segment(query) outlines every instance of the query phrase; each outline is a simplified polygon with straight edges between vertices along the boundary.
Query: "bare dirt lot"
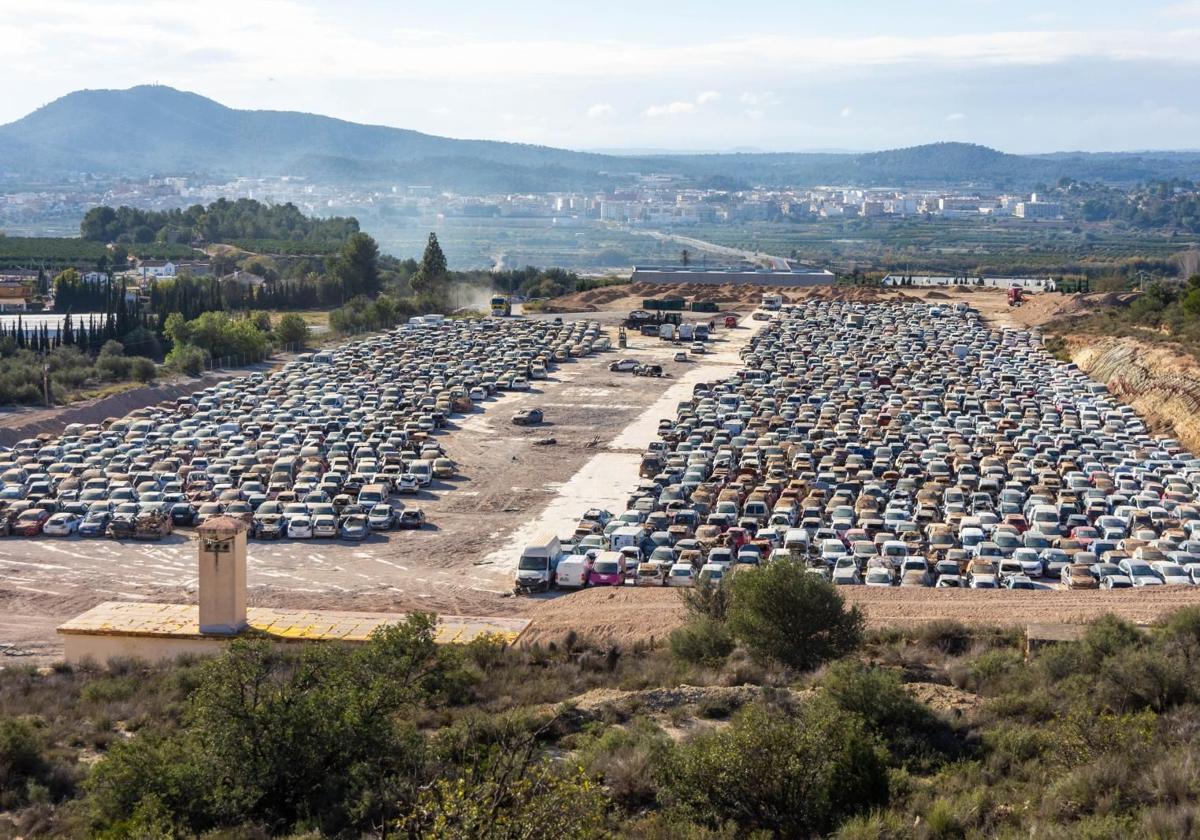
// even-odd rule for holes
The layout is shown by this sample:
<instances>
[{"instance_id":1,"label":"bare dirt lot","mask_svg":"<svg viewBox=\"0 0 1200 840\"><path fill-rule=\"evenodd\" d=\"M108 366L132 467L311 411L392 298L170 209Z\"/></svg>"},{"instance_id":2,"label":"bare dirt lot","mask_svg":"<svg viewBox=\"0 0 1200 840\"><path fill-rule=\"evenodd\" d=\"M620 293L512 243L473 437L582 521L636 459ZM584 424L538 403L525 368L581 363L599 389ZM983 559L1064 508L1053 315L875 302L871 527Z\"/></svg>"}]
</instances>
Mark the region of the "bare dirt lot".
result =
<instances>
[{"instance_id":1,"label":"bare dirt lot","mask_svg":"<svg viewBox=\"0 0 1200 840\"><path fill-rule=\"evenodd\" d=\"M459 475L402 502L423 508L430 524L422 531L394 531L357 545L327 540L250 543L248 578L251 605L403 612L414 609L477 615L521 615L537 608L538 600L510 596L516 558L526 538L542 530L569 534L582 511L593 505L621 508L636 480L641 448L655 435L658 417L673 415L676 401L690 395L692 383L732 372L750 328L730 331L719 330L709 353L687 362L672 361L678 347L640 336L630 336L630 347L566 364L528 393L507 393L451 424L441 435L449 454L459 464ZM189 532L180 531L158 544L75 538L6 538L0 542L0 644L47 659L62 653L53 629L66 619L104 600L195 601L196 552ZM625 356L661 363L669 376L659 379L608 372L608 363ZM546 422L537 428L514 427L509 420L517 410L537 406L545 410Z\"/></svg>"},{"instance_id":2,"label":"bare dirt lot","mask_svg":"<svg viewBox=\"0 0 1200 840\"><path fill-rule=\"evenodd\" d=\"M683 618L677 592L664 589L598 589L521 599L509 595L513 566L523 543L540 531L568 534L580 514L591 505L619 510L636 482L639 451L654 437L658 418L674 415L676 402L689 396L694 382L730 375L757 322L745 321L745 328L718 331L709 354L674 363L676 347L631 334L630 347L564 365L529 393L509 393L453 423L443 434L448 453L459 463L460 475L404 502L424 508L431 524L422 532L392 532L358 545L326 541L250 544L249 584L251 605L402 612L413 609L480 615L526 615L534 620L524 638L531 642L559 640L569 633L622 643L661 641ZM54 627L102 600L195 601L195 552L187 532L160 543L116 543L104 540L0 539L0 653L32 653L35 660L47 661L62 655ZM1146 623L1180 606L1200 603L1200 587L1117 592L1013 592L847 587L846 598L863 607L873 627L950 618L981 624L1083 622L1109 611ZM1077 296L1047 295L1012 311L999 291L820 289L787 291L788 300L807 298L966 300L997 324L1026 325L1082 305ZM583 314L607 324L615 344L618 317L650 292L626 286L610 301L598 289L576 303L607 310ZM624 356L662 363L670 376L657 380L607 372L608 362ZM543 407L548 423L538 428L514 427L508 421L518 409ZM746 309L762 290L740 290L731 307Z\"/></svg>"}]
</instances>

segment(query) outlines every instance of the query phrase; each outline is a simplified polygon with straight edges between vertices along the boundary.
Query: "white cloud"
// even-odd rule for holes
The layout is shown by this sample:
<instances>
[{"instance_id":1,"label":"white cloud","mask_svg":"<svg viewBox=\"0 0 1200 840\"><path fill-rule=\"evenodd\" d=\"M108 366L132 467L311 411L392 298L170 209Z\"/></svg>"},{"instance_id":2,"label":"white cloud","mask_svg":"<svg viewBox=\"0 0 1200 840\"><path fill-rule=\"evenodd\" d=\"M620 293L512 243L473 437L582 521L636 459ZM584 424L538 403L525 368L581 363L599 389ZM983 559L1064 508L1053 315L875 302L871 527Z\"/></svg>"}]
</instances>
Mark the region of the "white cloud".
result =
<instances>
[{"instance_id":1,"label":"white cloud","mask_svg":"<svg viewBox=\"0 0 1200 840\"><path fill-rule=\"evenodd\" d=\"M600 119L612 115L615 110L612 105L605 103L597 103L588 108L586 114L589 119Z\"/></svg>"},{"instance_id":2,"label":"white cloud","mask_svg":"<svg viewBox=\"0 0 1200 840\"><path fill-rule=\"evenodd\" d=\"M741 97L742 103L752 107L759 108L775 106L780 104L780 98L772 91L766 91L762 92L742 92Z\"/></svg>"},{"instance_id":3,"label":"white cloud","mask_svg":"<svg viewBox=\"0 0 1200 840\"><path fill-rule=\"evenodd\" d=\"M961 121L966 119L966 115L961 112L955 112L947 115L944 119L948 122L956 122Z\"/></svg>"},{"instance_id":4,"label":"white cloud","mask_svg":"<svg viewBox=\"0 0 1200 840\"><path fill-rule=\"evenodd\" d=\"M1200 18L1200 0L1185 0L1185 2L1179 2L1168 5L1161 10L1161 14L1167 17L1179 19Z\"/></svg>"},{"instance_id":5,"label":"white cloud","mask_svg":"<svg viewBox=\"0 0 1200 840\"><path fill-rule=\"evenodd\" d=\"M432 108L432 113L436 116L442 117L451 115L452 113L451 109L444 105L440 105Z\"/></svg>"},{"instance_id":6,"label":"white cloud","mask_svg":"<svg viewBox=\"0 0 1200 840\"><path fill-rule=\"evenodd\" d=\"M850 106L846 106L841 109L840 114L841 118L850 118L853 114L853 110Z\"/></svg>"},{"instance_id":7,"label":"white cloud","mask_svg":"<svg viewBox=\"0 0 1200 840\"><path fill-rule=\"evenodd\" d=\"M748 109L743 111L743 115L749 119L757 121L762 119L765 115L765 111L758 109Z\"/></svg>"},{"instance_id":8,"label":"white cloud","mask_svg":"<svg viewBox=\"0 0 1200 840\"><path fill-rule=\"evenodd\" d=\"M1200 27L1181 26L1102 30L1069 27L917 36L838 37L768 34L752 37L698 39L683 43L631 38L616 40L586 37L503 37L445 29L402 29L367 25L358 17L301 0L206 0L201 18L190 4L141 0L0 0L0 36L14 59L28 59L20 62L24 81L62 92L78 87L153 81L193 88L215 80L232 89L272 77L281 81L321 83L380 81L494 82L520 80L604 79L638 80L667 75L685 82L753 67L755 77L898 64L931 67L1050 64L1083 59L1200 63ZM1182 19L1200 17L1200 0L1181 0L1163 12ZM743 106L763 109L779 102L776 95L768 91L742 94ZM693 104L715 102L719 91L705 90Z\"/></svg>"},{"instance_id":9,"label":"white cloud","mask_svg":"<svg viewBox=\"0 0 1200 840\"><path fill-rule=\"evenodd\" d=\"M655 105L648 107L645 111L645 116L652 118L678 116L693 113L697 110L695 103L688 101L677 101L662 105Z\"/></svg>"}]
</instances>

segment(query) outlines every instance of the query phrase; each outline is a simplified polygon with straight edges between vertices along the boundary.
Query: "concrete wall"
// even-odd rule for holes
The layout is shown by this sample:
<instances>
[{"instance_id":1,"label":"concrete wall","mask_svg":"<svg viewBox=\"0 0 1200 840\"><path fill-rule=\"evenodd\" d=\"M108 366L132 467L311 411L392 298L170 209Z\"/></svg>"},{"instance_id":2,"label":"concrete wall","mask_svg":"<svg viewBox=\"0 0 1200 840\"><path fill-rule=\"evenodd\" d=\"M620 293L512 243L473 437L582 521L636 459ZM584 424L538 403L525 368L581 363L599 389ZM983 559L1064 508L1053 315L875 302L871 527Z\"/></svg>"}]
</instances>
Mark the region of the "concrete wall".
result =
<instances>
[{"instance_id":1,"label":"concrete wall","mask_svg":"<svg viewBox=\"0 0 1200 840\"><path fill-rule=\"evenodd\" d=\"M131 658L153 663L172 660L184 654L211 655L218 653L229 640L215 637L211 638L84 634L64 633L60 635L64 642L64 658L67 663L77 664L90 660L99 665L105 665L112 658Z\"/></svg>"}]
</instances>

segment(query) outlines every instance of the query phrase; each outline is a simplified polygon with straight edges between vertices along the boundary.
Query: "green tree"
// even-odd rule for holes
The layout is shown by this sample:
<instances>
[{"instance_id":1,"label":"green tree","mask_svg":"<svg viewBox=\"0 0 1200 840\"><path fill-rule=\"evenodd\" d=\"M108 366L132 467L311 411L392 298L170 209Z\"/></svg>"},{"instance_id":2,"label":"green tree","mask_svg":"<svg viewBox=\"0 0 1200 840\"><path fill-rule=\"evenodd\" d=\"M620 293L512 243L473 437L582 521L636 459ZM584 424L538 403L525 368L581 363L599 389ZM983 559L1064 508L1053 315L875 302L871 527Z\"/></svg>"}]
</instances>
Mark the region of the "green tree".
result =
<instances>
[{"instance_id":1,"label":"green tree","mask_svg":"<svg viewBox=\"0 0 1200 840\"><path fill-rule=\"evenodd\" d=\"M757 703L741 711L728 729L703 733L678 749L668 766L667 781L659 797L689 817L715 829L733 820L743 832L766 831L780 837L807 837L825 833L847 817L888 803L889 793L886 765L878 742L867 733L861 719L817 697L805 702L795 712L775 711Z\"/></svg>"},{"instance_id":2,"label":"green tree","mask_svg":"<svg viewBox=\"0 0 1200 840\"><path fill-rule=\"evenodd\" d=\"M448 271L446 258L440 246L436 233L430 232L427 244L417 271L410 281L413 291L419 294L426 294L440 291L447 279Z\"/></svg>"},{"instance_id":3,"label":"green tree","mask_svg":"<svg viewBox=\"0 0 1200 840\"><path fill-rule=\"evenodd\" d=\"M730 601L726 611L729 628L758 661L772 661L800 669L809 669L853 651L861 644L865 622L861 612L856 606L847 610L842 597L830 583L811 573L801 564L788 561L778 561L733 575L729 582Z\"/></svg>"},{"instance_id":4,"label":"green tree","mask_svg":"<svg viewBox=\"0 0 1200 840\"><path fill-rule=\"evenodd\" d=\"M282 316L275 328L275 335L282 344L296 344L302 346L306 345L310 336L310 328L301 315L290 313Z\"/></svg>"},{"instance_id":5,"label":"green tree","mask_svg":"<svg viewBox=\"0 0 1200 840\"><path fill-rule=\"evenodd\" d=\"M417 798L423 758L422 739L415 726L405 720L419 704L432 703L441 685L456 683L454 660L443 668L434 640L436 617L417 613L402 622L379 630L368 644L352 649L337 645L310 645L295 653L282 651L268 640L236 640L223 655L200 665L198 687L191 693L182 726L165 734L148 732L115 748L95 767L87 783L94 826L99 832L116 828L150 801L160 823L165 817L191 835L253 822L281 835L305 826L326 835L356 836L400 818Z\"/></svg>"},{"instance_id":6,"label":"green tree","mask_svg":"<svg viewBox=\"0 0 1200 840\"><path fill-rule=\"evenodd\" d=\"M379 251L375 239L364 233L355 233L349 237L339 253L334 263L333 272L342 285L344 298L352 298L358 295L372 295L378 292L380 287L379 261Z\"/></svg>"}]
</instances>

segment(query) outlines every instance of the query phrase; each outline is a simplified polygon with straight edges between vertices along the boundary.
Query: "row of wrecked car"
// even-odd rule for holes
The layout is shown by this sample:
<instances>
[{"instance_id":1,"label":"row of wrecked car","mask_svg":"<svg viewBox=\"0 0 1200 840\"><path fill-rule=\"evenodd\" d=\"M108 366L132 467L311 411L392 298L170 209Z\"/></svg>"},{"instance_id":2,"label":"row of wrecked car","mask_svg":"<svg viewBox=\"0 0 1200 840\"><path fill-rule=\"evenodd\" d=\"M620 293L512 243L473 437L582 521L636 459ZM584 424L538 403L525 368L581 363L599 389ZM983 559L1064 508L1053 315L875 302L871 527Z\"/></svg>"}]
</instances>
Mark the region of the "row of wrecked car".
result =
<instances>
[{"instance_id":1,"label":"row of wrecked car","mask_svg":"<svg viewBox=\"0 0 1200 840\"><path fill-rule=\"evenodd\" d=\"M1200 581L1200 461L1173 439L1152 435L1138 415L1077 369L1050 356L1036 332L991 327L966 305L952 308L922 303L862 303L810 301L768 315L767 324L742 352L742 368L725 380L697 384L643 454L640 482L622 512L588 511L563 547L563 557L595 559L612 550L624 555L629 581L685 585L700 577L716 580L743 567L784 560L804 564L811 572L843 585L1040 589L1193 585Z\"/></svg>"},{"instance_id":2,"label":"row of wrecked car","mask_svg":"<svg viewBox=\"0 0 1200 840\"><path fill-rule=\"evenodd\" d=\"M27 439L0 453L0 534L162 538L174 527L191 527L218 515L244 519L254 539L365 538L368 533L424 525L424 513L402 501L436 486L450 491L458 469L441 442L454 416L474 410L502 391L524 389L565 361L607 348L608 340L597 323L492 319L430 320L302 356L276 370L223 381L189 395L97 424L70 424L59 434Z\"/></svg>"}]
</instances>

